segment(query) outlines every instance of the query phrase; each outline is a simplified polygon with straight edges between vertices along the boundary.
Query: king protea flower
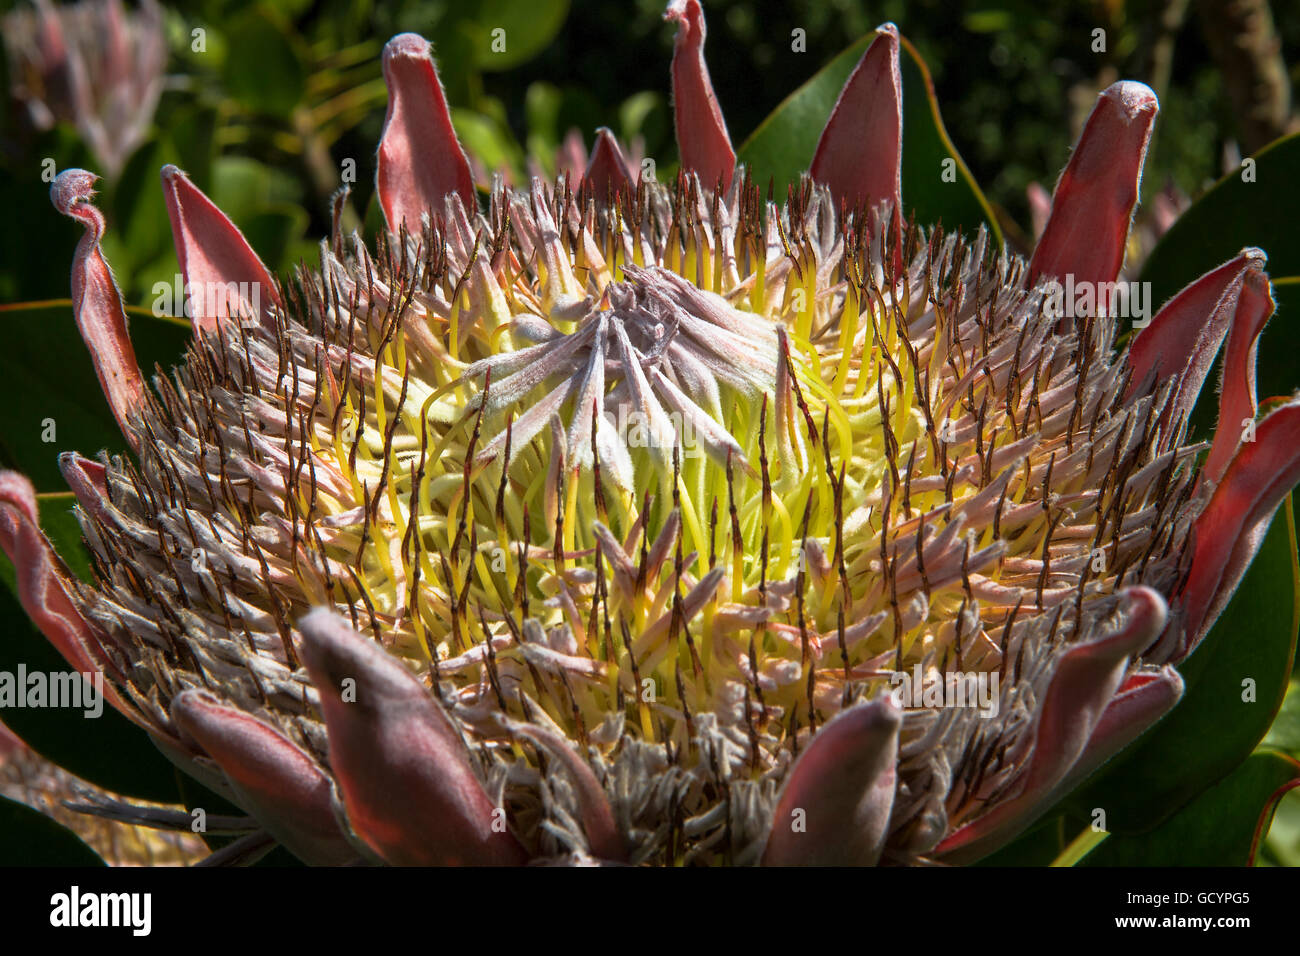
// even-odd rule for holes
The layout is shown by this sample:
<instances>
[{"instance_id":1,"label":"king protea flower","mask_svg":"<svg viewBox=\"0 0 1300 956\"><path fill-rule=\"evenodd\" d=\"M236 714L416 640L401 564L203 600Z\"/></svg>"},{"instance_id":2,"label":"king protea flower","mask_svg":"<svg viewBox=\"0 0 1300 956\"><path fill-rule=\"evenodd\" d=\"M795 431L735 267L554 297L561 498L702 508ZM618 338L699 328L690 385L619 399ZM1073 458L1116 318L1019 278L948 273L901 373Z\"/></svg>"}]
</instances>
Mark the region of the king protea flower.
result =
<instances>
[{"instance_id":1,"label":"king protea flower","mask_svg":"<svg viewBox=\"0 0 1300 956\"><path fill-rule=\"evenodd\" d=\"M1174 666L1196 648L1240 580L1279 502L1300 476L1300 402L1284 403L1255 427L1254 344L1273 307L1263 254L1251 248L1186 288L1118 351L1119 318L1101 308L1070 318L1053 309L1050 282L1112 283L1119 273L1157 100L1142 84L1123 82L1103 91L1056 189L1046 229L1030 261L996 253L983 231L969 238L903 225L899 33L884 25L844 87L800 186L778 207L740 170L704 64L705 23L697 0L674 0L667 13L679 26L672 73L681 173L670 186L632 177L612 136L601 134L582 179L495 187L481 206L425 39L404 33L383 51L390 103L378 153L378 195L388 227L375 248L337 232L321 245L320 265L278 283L235 227L178 168L161 171L179 260L190 288L195 338L180 366L146 386L134 357L86 171L65 171L51 189L55 206L87 227L72 269L76 318L133 457L61 458L96 569L93 586L71 578L38 528L32 486L18 474L0 475L0 540L18 568L23 606L76 669L104 671L111 701L183 768L239 804L267 834L310 863L902 863L971 861L1015 837L1061 795L1170 711L1184 689ZM1226 339L1219 426L1208 448L1184 443L1187 415ZM929 695L961 684L993 691L979 710ZM926 694L896 692L903 675L923 681Z\"/></svg>"}]
</instances>

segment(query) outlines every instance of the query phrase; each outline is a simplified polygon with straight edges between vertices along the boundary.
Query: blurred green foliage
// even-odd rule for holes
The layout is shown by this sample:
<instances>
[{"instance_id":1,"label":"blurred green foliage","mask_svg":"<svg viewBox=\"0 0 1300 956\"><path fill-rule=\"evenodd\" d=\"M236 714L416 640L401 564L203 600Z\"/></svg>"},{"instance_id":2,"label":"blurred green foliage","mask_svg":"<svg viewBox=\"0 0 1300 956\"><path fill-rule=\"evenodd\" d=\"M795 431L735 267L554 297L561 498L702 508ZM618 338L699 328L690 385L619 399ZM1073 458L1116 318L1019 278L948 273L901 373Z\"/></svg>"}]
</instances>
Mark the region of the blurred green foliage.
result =
<instances>
[{"instance_id":1,"label":"blurred green foliage","mask_svg":"<svg viewBox=\"0 0 1300 956\"><path fill-rule=\"evenodd\" d=\"M674 26L663 21L664 0L202 0L166 5L170 74L151 140L143 145L118 184L106 184L110 255L131 302L143 306L152 283L176 272L154 175L163 162L178 163L232 215L275 269L313 255L311 239L328 229L329 197L351 160L354 208L364 221L373 190L374 152L387 103L378 60L383 42L396 32L416 31L432 40L461 138L487 169L508 168L518 180L538 169L551 175L564 136L575 128L589 144L597 126L607 126L670 171L676 159L668 88ZM1025 189L1032 180L1051 187L1098 89L1121 77L1155 81L1159 25L1171 4L1157 0L1086 0L1050 5L1020 0L708 0L707 62L734 141L738 146L787 95L880 22L895 21L929 67L949 134L1014 240L1029 229ZM1235 136L1235 116L1205 45L1194 10L1190 8L1173 37L1160 121L1143 185L1147 193L1171 183L1193 196L1218 177L1226 144ZM37 174L42 157L94 165L65 129L34 138L23 127L11 102L0 130L3 199L16 199L29 234L0 238L7 267L0 276L0 299L46 299L63 294L64 280L38 250L65 247L77 229L48 215ZM1300 48L1300 20L1278 16L1283 55L1291 61ZM1105 31L1105 52L1094 52L1097 28Z\"/></svg>"}]
</instances>

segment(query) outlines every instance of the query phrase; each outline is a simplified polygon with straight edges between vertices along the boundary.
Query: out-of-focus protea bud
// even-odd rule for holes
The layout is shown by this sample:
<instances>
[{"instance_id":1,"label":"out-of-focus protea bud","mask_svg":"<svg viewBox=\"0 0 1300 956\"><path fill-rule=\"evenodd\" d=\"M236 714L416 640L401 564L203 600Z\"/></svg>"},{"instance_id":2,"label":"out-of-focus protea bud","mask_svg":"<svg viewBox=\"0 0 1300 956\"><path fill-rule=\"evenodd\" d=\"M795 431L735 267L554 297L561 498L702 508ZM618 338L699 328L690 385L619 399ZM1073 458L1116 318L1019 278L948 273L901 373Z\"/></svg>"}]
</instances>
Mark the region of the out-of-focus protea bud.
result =
<instances>
[{"instance_id":1,"label":"out-of-focus protea bud","mask_svg":"<svg viewBox=\"0 0 1300 956\"><path fill-rule=\"evenodd\" d=\"M128 14L120 0L87 0L57 5L48 0L34 0L33 9L19 8L3 17L4 40L10 68L11 94L24 105L32 122L38 129L47 129L61 121L75 126L109 178L115 178L146 134L162 91L166 53L162 12L155 0L142 0L137 11Z\"/></svg>"}]
</instances>

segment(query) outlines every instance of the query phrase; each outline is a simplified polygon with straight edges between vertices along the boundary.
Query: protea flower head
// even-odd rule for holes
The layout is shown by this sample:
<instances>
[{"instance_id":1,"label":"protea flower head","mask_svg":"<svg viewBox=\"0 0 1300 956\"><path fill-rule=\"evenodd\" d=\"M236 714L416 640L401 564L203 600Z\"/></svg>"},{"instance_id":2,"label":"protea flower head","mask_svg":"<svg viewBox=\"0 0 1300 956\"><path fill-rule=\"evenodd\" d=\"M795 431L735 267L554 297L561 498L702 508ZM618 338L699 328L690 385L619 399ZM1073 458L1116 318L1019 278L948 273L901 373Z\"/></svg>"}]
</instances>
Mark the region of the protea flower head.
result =
<instances>
[{"instance_id":1,"label":"protea flower head","mask_svg":"<svg viewBox=\"0 0 1300 956\"><path fill-rule=\"evenodd\" d=\"M61 121L74 125L108 176L114 179L147 132L162 91L166 52L162 10L154 0L142 0L138 10L128 14L120 0L83 0L57 6L49 0L34 0L33 9L17 8L3 17L5 47L10 69L11 93L24 104L34 127L44 130Z\"/></svg>"},{"instance_id":2,"label":"protea flower head","mask_svg":"<svg viewBox=\"0 0 1300 956\"><path fill-rule=\"evenodd\" d=\"M72 579L39 531L30 484L12 472L0 477L0 540L20 571L23 606L76 668L104 671L112 702L184 768L243 807L264 831L309 863L905 863L972 860L1012 839L1064 792L1171 710L1183 691L1175 665L1195 649L1241 578L1278 503L1300 476L1300 402L1282 404L1243 442L1243 421L1254 421L1254 344L1273 307L1262 253L1251 248L1182 291L1120 350L1120 319L1106 306L1061 314L1057 281L1102 288L1118 276L1157 100L1144 85L1120 82L1102 93L1056 189L1045 231L1030 261L997 252L985 233L964 237L906 223L900 189L901 95L897 29L884 25L844 87L801 183L780 206L762 195L736 158L704 64L705 21L697 0L673 0L667 15L679 24L672 74L681 173L669 185L631 176L613 137L600 136L583 178L494 188L481 205L425 40L400 34L383 51L390 103L378 153L378 195L389 228L373 247L335 230L312 267L278 283L231 222L174 166L161 171L178 256L191 290L195 338L179 367L147 385L136 365L86 171L65 171L51 190L55 206L87 226L72 269L77 318L133 457L61 458L97 568L93 586ZM1209 447L1185 443L1187 415L1226 339L1219 426ZM979 707L952 705L956 690L981 694Z\"/></svg>"}]
</instances>

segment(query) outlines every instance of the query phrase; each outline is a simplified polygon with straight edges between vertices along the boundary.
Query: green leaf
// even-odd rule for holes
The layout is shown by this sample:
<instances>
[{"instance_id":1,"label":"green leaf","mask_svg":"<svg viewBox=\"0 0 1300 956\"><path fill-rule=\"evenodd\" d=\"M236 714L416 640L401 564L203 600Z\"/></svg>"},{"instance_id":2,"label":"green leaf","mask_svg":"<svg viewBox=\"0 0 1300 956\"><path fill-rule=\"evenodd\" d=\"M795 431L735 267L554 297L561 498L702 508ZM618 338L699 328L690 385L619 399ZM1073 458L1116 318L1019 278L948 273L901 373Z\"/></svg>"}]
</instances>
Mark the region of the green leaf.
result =
<instances>
[{"instance_id":1,"label":"green leaf","mask_svg":"<svg viewBox=\"0 0 1300 956\"><path fill-rule=\"evenodd\" d=\"M42 530L60 557L77 578L86 582L93 582L92 559L84 542L80 525L73 510L77 502L71 491L41 495L37 500L38 517ZM0 572L0 576L16 596L17 592L13 585L12 567L5 558L0 558L3 568Z\"/></svg>"},{"instance_id":2,"label":"green leaf","mask_svg":"<svg viewBox=\"0 0 1300 956\"><path fill-rule=\"evenodd\" d=\"M93 867L104 866L105 862L70 830L43 814L15 801L0 797L0 867L31 866Z\"/></svg>"},{"instance_id":3,"label":"green leaf","mask_svg":"<svg viewBox=\"0 0 1300 956\"><path fill-rule=\"evenodd\" d=\"M483 114L454 108L451 112L454 127L460 141L469 153L475 157L490 171L506 168L513 170L517 176L523 171L524 165L523 155L508 128Z\"/></svg>"},{"instance_id":4,"label":"green leaf","mask_svg":"<svg viewBox=\"0 0 1300 956\"><path fill-rule=\"evenodd\" d=\"M1199 648L1179 667L1188 689L1171 714L1065 802L1086 819L1095 807L1106 810L1108 829L1115 833L1138 833L1160 824L1244 761L1267 732L1286 692L1296 643L1297 583L1292 561L1295 547L1288 499L1271 526L1256 557L1227 608ZM1247 680L1253 681L1254 701L1245 700Z\"/></svg>"},{"instance_id":5,"label":"green leaf","mask_svg":"<svg viewBox=\"0 0 1300 956\"><path fill-rule=\"evenodd\" d=\"M1223 178L1177 219L1153 250L1142 268L1140 280L1151 283L1151 302L1162 304L1198 277L1236 256L1244 246L1263 248L1269 258L1267 270L1274 283L1278 307L1260 339L1256 389L1261 397L1290 394L1300 383L1294 357L1300 349L1300 232L1300 191L1294 188L1294 172L1300 165L1300 133L1276 141L1255 156L1254 182L1244 182L1240 171ZM1194 435L1208 435L1216 420L1216 402L1201 402L1192 420Z\"/></svg>"},{"instance_id":6,"label":"green leaf","mask_svg":"<svg viewBox=\"0 0 1300 956\"><path fill-rule=\"evenodd\" d=\"M1259 152L1255 159L1255 182L1244 182L1240 171L1227 175L1183 213L1151 252L1142 269L1141 280L1151 282L1153 301L1162 303L1198 276L1234 257L1244 246L1259 246L1269 255L1269 273L1276 278L1300 277L1300 232L1295 228L1300 219L1300 192L1294 188L1294 172L1300 164L1300 133L1280 139Z\"/></svg>"},{"instance_id":7,"label":"green leaf","mask_svg":"<svg viewBox=\"0 0 1300 956\"><path fill-rule=\"evenodd\" d=\"M223 67L223 81L228 92L245 106L253 110L285 117L302 101L306 89L307 71L300 42L278 16L264 9L251 9L234 20L226 30L228 52Z\"/></svg>"},{"instance_id":8,"label":"green leaf","mask_svg":"<svg viewBox=\"0 0 1300 956\"><path fill-rule=\"evenodd\" d=\"M82 710L59 708L0 708L0 718L37 753L82 779L124 796L166 803L177 801L177 772L171 762L158 751L146 733L105 704L99 717L87 718ZM13 565L0 553L0 619L5 620L4 639L0 641L0 670L16 675L20 663L30 672L68 673L70 666L28 619L17 598ZM89 572L89 558L81 542L79 525L71 511L72 495L46 497L39 500L41 526L72 571L85 578Z\"/></svg>"},{"instance_id":9,"label":"green leaf","mask_svg":"<svg viewBox=\"0 0 1300 956\"><path fill-rule=\"evenodd\" d=\"M0 231L0 301L11 302L26 299L42 299L68 295L72 249L83 233L82 225L60 215L48 200L52 174L71 167L94 168L94 161L73 131L59 126L40 137L26 149L21 162L5 161L0 179L0 204L9 227ZM55 251L67 249L66 256Z\"/></svg>"},{"instance_id":10,"label":"green leaf","mask_svg":"<svg viewBox=\"0 0 1300 956\"><path fill-rule=\"evenodd\" d=\"M513 68L530 60L549 46L559 32L568 14L570 0L483 0L476 11L477 37L474 48L476 64L484 71L501 71ZM505 33L493 33L499 29Z\"/></svg>"},{"instance_id":11,"label":"green leaf","mask_svg":"<svg viewBox=\"0 0 1300 956\"><path fill-rule=\"evenodd\" d=\"M900 60L903 82L903 107L904 115L902 172L903 212L925 227L942 221L946 228L973 232L984 223L1000 247L1002 235L987 203L944 128L928 70L910 42L903 38ZM743 143L738 152L738 161L745 164L760 187L772 176L778 197L808 168L826 122L848 78L875 34L871 33L855 42L782 102ZM953 160L954 183L943 181L946 159Z\"/></svg>"},{"instance_id":12,"label":"green leaf","mask_svg":"<svg viewBox=\"0 0 1300 956\"><path fill-rule=\"evenodd\" d=\"M1292 680L1282 706L1269 731L1261 743L1261 747L1270 747L1289 752L1300 756L1300 681Z\"/></svg>"},{"instance_id":13,"label":"green leaf","mask_svg":"<svg viewBox=\"0 0 1300 956\"><path fill-rule=\"evenodd\" d=\"M252 158L237 156L221 156L213 164L213 173L209 194L213 202L242 229L245 222L271 205L295 204L302 198L302 189L298 180L285 171L273 168Z\"/></svg>"},{"instance_id":14,"label":"green leaf","mask_svg":"<svg viewBox=\"0 0 1300 956\"><path fill-rule=\"evenodd\" d=\"M639 135L645 139L648 148L668 138L672 124L671 110L664 95L657 92L643 91L626 98L619 108L619 135L624 145L630 147L633 139Z\"/></svg>"},{"instance_id":15,"label":"green leaf","mask_svg":"<svg viewBox=\"0 0 1300 956\"><path fill-rule=\"evenodd\" d=\"M309 222L307 213L297 204L301 197L301 187L290 175L245 157L220 157L213 164L211 199L239 228L252 248L273 272L283 272L292 265L291 252L305 233Z\"/></svg>"},{"instance_id":16,"label":"green leaf","mask_svg":"<svg viewBox=\"0 0 1300 956\"><path fill-rule=\"evenodd\" d=\"M1215 779L1239 758L1286 688L1279 670L1294 658L1295 623L1288 611L1294 609L1293 539L1287 543L1283 522L1277 520L1239 593L1202 648L1182 668L1185 678L1203 677L1174 712L1107 780L1118 779L1121 770L1134 774L1132 787L1140 792L1144 780L1153 782L1182 758L1188 763L1182 772L1189 781ZM1300 312L1300 236L1293 226L1300 214L1300 195L1292 186L1293 172L1300 160L1300 134L1276 141L1255 156L1254 182L1243 181L1240 170L1224 177L1180 217L1152 251L1139 278L1151 284L1151 301L1162 304L1197 277L1234 257L1244 246L1259 246L1267 253L1278 309L1261 336L1258 352L1257 391L1261 397L1290 393L1299 383L1293 357L1300 346L1300 325L1293 317ZM1191 418L1190 436L1204 438L1212 434L1217 418L1217 398L1207 388ZM1259 704L1224 704L1231 694L1240 700L1240 681L1246 676L1256 677ZM1266 740L1282 744L1290 726L1284 713ZM1185 800L1186 791L1175 795L1161 787L1144 816L1151 819L1160 798ZM1249 708L1247 721L1236 720L1241 708ZM1293 503L1284 504L1294 522Z\"/></svg>"},{"instance_id":17,"label":"green leaf","mask_svg":"<svg viewBox=\"0 0 1300 956\"><path fill-rule=\"evenodd\" d=\"M526 145L530 156L534 157L550 174L554 174L553 157L560 141L559 118L563 96L558 87L543 81L531 83L525 93Z\"/></svg>"},{"instance_id":18,"label":"green leaf","mask_svg":"<svg viewBox=\"0 0 1300 956\"><path fill-rule=\"evenodd\" d=\"M1250 864L1258 832L1266 832L1280 788L1300 774L1300 763L1274 752L1261 752L1251 756L1224 779L1208 789L1175 815L1150 832L1136 835L1113 834L1082 861L1083 866L1244 866Z\"/></svg>"},{"instance_id":19,"label":"green leaf","mask_svg":"<svg viewBox=\"0 0 1300 956\"><path fill-rule=\"evenodd\" d=\"M167 125L169 136L179 154L181 167L197 182L208 182L211 177L211 169L215 151L215 136L217 121L217 111L215 107L205 106L196 106L178 112L170 118Z\"/></svg>"},{"instance_id":20,"label":"green leaf","mask_svg":"<svg viewBox=\"0 0 1300 956\"><path fill-rule=\"evenodd\" d=\"M58 302L0 309L0 330L6 345L0 352L0 404L10 411L0 418L0 460L6 468L21 471L31 479L38 492L67 490L57 467L57 455L64 450L76 450L91 457L105 447L113 454L125 451L125 443L100 388L89 354L77 329L70 303ZM156 361L167 369L177 361L190 335L188 326L148 316L135 316L129 327L140 366L148 374Z\"/></svg>"},{"instance_id":21,"label":"green leaf","mask_svg":"<svg viewBox=\"0 0 1300 956\"><path fill-rule=\"evenodd\" d=\"M1013 841L1000 849L978 861L977 866L1005 867L1009 866L1026 867L1048 866L1066 847L1067 818L1064 814L1052 813L1041 819Z\"/></svg>"},{"instance_id":22,"label":"green leaf","mask_svg":"<svg viewBox=\"0 0 1300 956\"><path fill-rule=\"evenodd\" d=\"M1300 867L1300 789L1291 789L1277 803L1265 843L1261 848L1256 865L1275 865Z\"/></svg>"},{"instance_id":23,"label":"green leaf","mask_svg":"<svg viewBox=\"0 0 1300 956\"><path fill-rule=\"evenodd\" d=\"M972 234L982 225L986 225L998 249L1002 244L1002 234L989 204L946 131L928 68L910 41L902 36L901 66L903 81L904 138L902 172L902 196L905 215L914 215L917 223L926 226L942 223L946 229ZM955 174L956 182L945 182L945 171Z\"/></svg>"},{"instance_id":24,"label":"green leaf","mask_svg":"<svg viewBox=\"0 0 1300 956\"><path fill-rule=\"evenodd\" d=\"M172 234L160 177L160 168L181 158L166 140L161 138L138 149L127 164L120 180L112 192L107 234L102 243L105 256L113 268L128 301L137 301L143 287L137 280L135 273L144 264L172 249Z\"/></svg>"}]
</instances>

